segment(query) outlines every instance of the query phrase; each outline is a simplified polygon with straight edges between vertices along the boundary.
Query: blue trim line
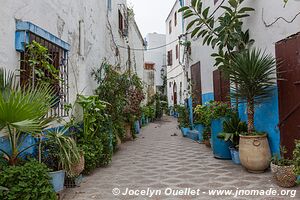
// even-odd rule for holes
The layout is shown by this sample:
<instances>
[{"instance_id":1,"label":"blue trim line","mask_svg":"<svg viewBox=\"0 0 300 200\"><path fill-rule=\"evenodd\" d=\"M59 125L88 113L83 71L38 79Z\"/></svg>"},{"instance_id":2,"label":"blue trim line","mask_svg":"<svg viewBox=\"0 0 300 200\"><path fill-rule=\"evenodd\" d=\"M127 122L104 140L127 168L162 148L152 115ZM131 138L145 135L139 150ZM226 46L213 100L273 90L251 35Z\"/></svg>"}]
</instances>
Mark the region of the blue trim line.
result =
<instances>
[{"instance_id":1,"label":"blue trim line","mask_svg":"<svg viewBox=\"0 0 300 200\"><path fill-rule=\"evenodd\" d=\"M29 44L29 34L27 33L33 33L46 40L53 43L66 51L70 51L70 44L64 41L52 34L36 25L32 24L31 22L17 21L16 24L15 42L15 46L16 50L20 52L24 52L26 44Z\"/></svg>"},{"instance_id":2,"label":"blue trim line","mask_svg":"<svg viewBox=\"0 0 300 200\"><path fill-rule=\"evenodd\" d=\"M214 100L214 93L204 93L206 94L202 94L202 103L203 105L209 102Z\"/></svg>"}]
</instances>

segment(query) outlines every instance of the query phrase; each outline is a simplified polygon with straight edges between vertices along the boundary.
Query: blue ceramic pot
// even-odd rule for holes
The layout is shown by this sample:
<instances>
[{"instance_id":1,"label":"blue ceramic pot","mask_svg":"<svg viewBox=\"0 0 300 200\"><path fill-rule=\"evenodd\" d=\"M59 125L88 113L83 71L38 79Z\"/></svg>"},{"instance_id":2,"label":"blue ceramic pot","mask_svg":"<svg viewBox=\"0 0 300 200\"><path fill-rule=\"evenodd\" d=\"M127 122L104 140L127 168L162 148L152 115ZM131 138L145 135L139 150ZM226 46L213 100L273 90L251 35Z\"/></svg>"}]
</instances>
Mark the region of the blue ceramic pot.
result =
<instances>
[{"instance_id":1,"label":"blue ceramic pot","mask_svg":"<svg viewBox=\"0 0 300 200\"><path fill-rule=\"evenodd\" d=\"M198 138L201 143L203 140L203 138L204 126L200 124L196 124L195 127L195 128L198 132L198 134L199 138Z\"/></svg>"},{"instance_id":2,"label":"blue ceramic pot","mask_svg":"<svg viewBox=\"0 0 300 200\"><path fill-rule=\"evenodd\" d=\"M232 160L234 164L238 164L239 166L240 162L239 151L234 148L235 147L231 147L228 149L230 149Z\"/></svg>"},{"instance_id":3,"label":"blue ceramic pot","mask_svg":"<svg viewBox=\"0 0 300 200\"><path fill-rule=\"evenodd\" d=\"M213 120L211 125L212 135L211 133L212 144L214 157L220 159L228 160L232 159L231 157L231 153L229 149L230 145L231 147L231 142L229 141L225 142L225 141L220 139L217 137L219 133L221 133L223 130L223 123L225 119L226 118L219 118L221 119Z\"/></svg>"},{"instance_id":4,"label":"blue ceramic pot","mask_svg":"<svg viewBox=\"0 0 300 200\"><path fill-rule=\"evenodd\" d=\"M62 191L64 188L65 175L65 171L63 170L59 171L49 172L49 176L52 178L51 181L52 184L55 192L57 193Z\"/></svg>"},{"instance_id":5,"label":"blue ceramic pot","mask_svg":"<svg viewBox=\"0 0 300 200\"><path fill-rule=\"evenodd\" d=\"M140 132L140 126L139 121L136 121L134 124L136 134L139 134Z\"/></svg>"},{"instance_id":6,"label":"blue ceramic pot","mask_svg":"<svg viewBox=\"0 0 300 200\"><path fill-rule=\"evenodd\" d=\"M182 127L181 130L181 131L183 135L183 137L186 137L188 133L188 131L191 129Z\"/></svg>"}]
</instances>

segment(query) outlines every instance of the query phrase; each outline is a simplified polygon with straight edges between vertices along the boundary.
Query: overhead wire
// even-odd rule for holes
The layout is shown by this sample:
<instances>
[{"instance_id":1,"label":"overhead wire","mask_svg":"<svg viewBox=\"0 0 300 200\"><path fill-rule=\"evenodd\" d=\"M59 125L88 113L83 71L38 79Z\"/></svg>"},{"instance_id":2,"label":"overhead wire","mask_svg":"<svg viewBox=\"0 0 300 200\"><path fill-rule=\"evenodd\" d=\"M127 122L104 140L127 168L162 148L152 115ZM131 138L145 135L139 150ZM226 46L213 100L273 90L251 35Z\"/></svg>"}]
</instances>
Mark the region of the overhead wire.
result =
<instances>
[{"instance_id":1,"label":"overhead wire","mask_svg":"<svg viewBox=\"0 0 300 200\"><path fill-rule=\"evenodd\" d=\"M159 49L165 47L178 41L180 40L178 39L175 40L167 44L162 45L160 46L147 49L147 48L140 49L130 48L130 50L137 51L147 51ZM128 47L120 46L122 45L117 45L119 48L128 49Z\"/></svg>"}]
</instances>

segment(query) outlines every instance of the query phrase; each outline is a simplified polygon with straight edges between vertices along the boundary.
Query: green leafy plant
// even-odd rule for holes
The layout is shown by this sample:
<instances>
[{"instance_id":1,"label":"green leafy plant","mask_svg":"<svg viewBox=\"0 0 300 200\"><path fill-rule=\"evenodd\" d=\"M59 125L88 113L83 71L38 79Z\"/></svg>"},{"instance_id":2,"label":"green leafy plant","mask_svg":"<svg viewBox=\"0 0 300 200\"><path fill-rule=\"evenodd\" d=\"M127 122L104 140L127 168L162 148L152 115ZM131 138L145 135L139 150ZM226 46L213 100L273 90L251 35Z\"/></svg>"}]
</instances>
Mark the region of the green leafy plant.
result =
<instances>
[{"instance_id":1,"label":"green leafy plant","mask_svg":"<svg viewBox=\"0 0 300 200\"><path fill-rule=\"evenodd\" d=\"M8 188L0 186L0 191L8 191Z\"/></svg>"},{"instance_id":2,"label":"green leafy plant","mask_svg":"<svg viewBox=\"0 0 300 200\"><path fill-rule=\"evenodd\" d=\"M212 114L210 109L209 106L205 105L197 105L194 109L194 123L197 124L201 124L205 126L206 127L210 127L212 118Z\"/></svg>"},{"instance_id":3,"label":"green leafy plant","mask_svg":"<svg viewBox=\"0 0 300 200\"><path fill-rule=\"evenodd\" d=\"M9 72L5 73L1 72L1 87L2 91L0 94L0 130L7 134L10 142L11 153L7 152L3 149L0 150L4 155L5 159L9 162L10 165L16 165L21 154L33 146L22 149L20 149L26 137L30 134L33 136L38 136L44 128L46 128L53 119L48 117L45 117L55 102L53 98L53 89L48 85L38 85L33 88L30 86L25 89L18 87L18 82L13 82L15 75ZM9 74L5 76L3 74Z\"/></svg>"},{"instance_id":4,"label":"green leafy plant","mask_svg":"<svg viewBox=\"0 0 300 200\"><path fill-rule=\"evenodd\" d=\"M228 103L226 103L218 101L210 101L208 105L207 105L212 114L211 115L212 119L218 119L223 117L227 117L231 116L232 112L232 110Z\"/></svg>"},{"instance_id":5,"label":"green leafy plant","mask_svg":"<svg viewBox=\"0 0 300 200\"><path fill-rule=\"evenodd\" d=\"M75 176L72 172L72 167L73 165L78 163L80 158L80 153L78 148L74 139L68 136L67 137L67 133L68 129L61 129L57 128L55 129L47 132L45 136L47 140L45 142L45 148L46 152L44 152L43 161L50 168L54 171L58 171L64 169L67 173L69 177L71 177Z\"/></svg>"},{"instance_id":6,"label":"green leafy plant","mask_svg":"<svg viewBox=\"0 0 300 200\"><path fill-rule=\"evenodd\" d=\"M299 176L300 174L300 140L295 140L295 144L296 144L295 148L293 152L293 160L295 168L294 170L295 174ZM299 184L300 184L299 180L298 183Z\"/></svg>"},{"instance_id":7,"label":"green leafy plant","mask_svg":"<svg viewBox=\"0 0 300 200\"><path fill-rule=\"evenodd\" d=\"M254 108L255 104L260 103L265 100L270 96L272 88L274 85L276 78L276 60L270 55L264 54L261 50L251 49L235 55L232 60L231 64L224 69L225 73L229 75L230 80L237 84L237 87L232 87L232 95L237 98L238 98L247 103L248 129L248 134L254 133L254 114L255 110Z\"/></svg>"},{"instance_id":8,"label":"green leafy plant","mask_svg":"<svg viewBox=\"0 0 300 200\"><path fill-rule=\"evenodd\" d=\"M48 52L48 49L42 45L35 41L32 41L31 43L27 45L27 49L28 63L34 73L30 75L34 77L28 77L31 85L33 84L32 80L34 79L38 82L44 82L51 84L57 84L60 79L59 76L59 69L58 69L51 64L52 60Z\"/></svg>"},{"instance_id":9,"label":"green leafy plant","mask_svg":"<svg viewBox=\"0 0 300 200\"><path fill-rule=\"evenodd\" d=\"M287 151L285 147L280 147L280 155L277 154L273 156L271 161L272 161L273 164L280 166L289 166L293 164L293 160L292 160L285 158L285 153L286 155Z\"/></svg>"},{"instance_id":10,"label":"green leafy plant","mask_svg":"<svg viewBox=\"0 0 300 200\"><path fill-rule=\"evenodd\" d=\"M109 103L111 106L108 107L108 112L111 116L111 118L114 123L118 123L119 127L126 123L133 123L135 119L141 115L141 111L140 104L144 98L143 89L143 85L141 79L135 74L133 74L129 71L122 73L117 70L119 66L114 66L110 64L104 60L99 68L92 71L92 77L98 82L98 86L95 92L100 97L98 98L102 100ZM118 129L114 129L114 136L123 139L124 136L123 131L115 132Z\"/></svg>"},{"instance_id":11,"label":"green leafy plant","mask_svg":"<svg viewBox=\"0 0 300 200\"><path fill-rule=\"evenodd\" d=\"M183 105L179 106L178 107L178 111L179 115L178 120L179 126L184 128L188 128L190 127L189 118L189 113L187 107Z\"/></svg>"},{"instance_id":12,"label":"green leafy plant","mask_svg":"<svg viewBox=\"0 0 300 200\"><path fill-rule=\"evenodd\" d=\"M27 161L23 166L9 166L0 171L0 184L9 190L0 190L0 199L7 200L39 199L40 200L56 200L56 195L50 182L50 178L48 174L49 170L45 165L34 160Z\"/></svg>"},{"instance_id":13,"label":"green leafy plant","mask_svg":"<svg viewBox=\"0 0 300 200\"><path fill-rule=\"evenodd\" d=\"M80 143L79 146L83 151L85 160L85 164L83 173L85 174L89 174L96 168L100 166L101 166L101 162L103 150L103 145L101 139L97 138L93 138L95 139L91 141L87 141L83 143Z\"/></svg>"},{"instance_id":14,"label":"green leafy plant","mask_svg":"<svg viewBox=\"0 0 300 200\"><path fill-rule=\"evenodd\" d=\"M100 100L98 96L87 96L89 97L82 96L78 96L77 103L82 106L83 110L83 131L76 135L79 146L82 148L84 154L85 160L85 168L84 173L87 174L97 167L109 164L111 160L113 151L113 145L116 138L113 137L113 132L119 132L119 127L116 122L114 127L112 124L112 120L111 115L108 114L111 105L106 102Z\"/></svg>"},{"instance_id":15,"label":"green leafy plant","mask_svg":"<svg viewBox=\"0 0 300 200\"><path fill-rule=\"evenodd\" d=\"M238 149L239 141L239 135L244 132L247 132L247 123L241 121L237 113L234 113L230 118L225 120L223 123L223 132L218 135L218 138L222 139L225 141L231 141L234 148Z\"/></svg>"},{"instance_id":16,"label":"green leafy plant","mask_svg":"<svg viewBox=\"0 0 300 200\"><path fill-rule=\"evenodd\" d=\"M213 48L218 47L218 53L214 53L212 56L216 58L216 62L215 65L218 66L224 62L228 62L228 59L230 59L231 55L236 49L241 50L245 49L255 41L249 38L249 31L247 30L244 32L242 28L243 24L243 19L249 16L250 11L251 12L255 10L250 7L243 7L242 4L244 0L228 0L228 6L223 5L226 1L222 1L220 6L218 6L216 10L210 12L211 8L209 6L205 7L202 0L192 0L191 5L180 8L178 12L183 12L183 18L186 19L191 18L191 19L187 26L187 31L191 31L191 37L203 38L203 45L207 44ZM217 11L223 13L222 15L216 16Z\"/></svg>"}]
</instances>

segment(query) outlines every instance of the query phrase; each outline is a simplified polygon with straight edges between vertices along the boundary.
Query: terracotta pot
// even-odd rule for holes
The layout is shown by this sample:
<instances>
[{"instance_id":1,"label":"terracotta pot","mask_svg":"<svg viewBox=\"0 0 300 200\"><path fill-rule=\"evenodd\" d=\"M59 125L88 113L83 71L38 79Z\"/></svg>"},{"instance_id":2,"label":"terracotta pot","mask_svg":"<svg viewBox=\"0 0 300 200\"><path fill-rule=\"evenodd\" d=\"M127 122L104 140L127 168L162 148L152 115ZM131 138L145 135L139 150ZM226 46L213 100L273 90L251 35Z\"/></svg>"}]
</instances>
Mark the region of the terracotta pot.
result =
<instances>
[{"instance_id":1,"label":"terracotta pot","mask_svg":"<svg viewBox=\"0 0 300 200\"><path fill-rule=\"evenodd\" d=\"M77 164L73 164L71 167L71 171L69 173L74 176L79 176L84 169L85 161L84 156L82 153L80 156L79 162Z\"/></svg>"},{"instance_id":2,"label":"terracotta pot","mask_svg":"<svg viewBox=\"0 0 300 200\"><path fill-rule=\"evenodd\" d=\"M271 164L271 169L273 176L273 177L277 184L278 185L281 187L288 188L293 187L296 185L297 177L294 172L294 165L286 166L279 166L272 163Z\"/></svg>"},{"instance_id":3,"label":"terracotta pot","mask_svg":"<svg viewBox=\"0 0 300 200\"><path fill-rule=\"evenodd\" d=\"M125 126L125 139L124 137L125 141L128 141L133 140L132 132L131 129L131 125L128 123L126 123Z\"/></svg>"},{"instance_id":4,"label":"terracotta pot","mask_svg":"<svg viewBox=\"0 0 300 200\"><path fill-rule=\"evenodd\" d=\"M249 172L256 173L262 173L269 167L271 158L271 153L267 137L266 135L246 136L240 135L239 150L241 163Z\"/></svg>"}]
</instances>

